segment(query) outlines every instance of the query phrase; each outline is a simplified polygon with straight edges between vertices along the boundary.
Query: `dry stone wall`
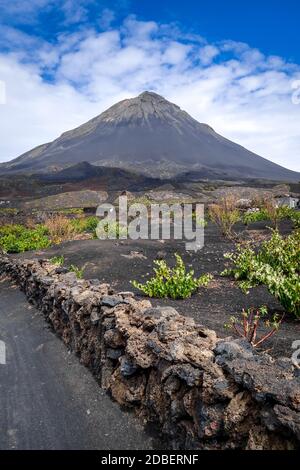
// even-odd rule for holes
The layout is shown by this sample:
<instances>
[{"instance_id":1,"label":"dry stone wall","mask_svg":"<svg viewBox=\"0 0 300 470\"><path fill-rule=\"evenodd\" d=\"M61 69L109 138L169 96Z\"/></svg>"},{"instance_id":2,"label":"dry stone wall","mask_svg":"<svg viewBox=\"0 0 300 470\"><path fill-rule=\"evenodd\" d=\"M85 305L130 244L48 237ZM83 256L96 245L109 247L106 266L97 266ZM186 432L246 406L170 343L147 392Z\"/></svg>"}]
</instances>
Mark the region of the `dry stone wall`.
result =
<instances>
[{"instance_id":1,"label":"dry stone wall","mask_svg":"<svg viewBox=\"0 0 300 470\"><path fill-rule=\"evenodd\" d=\"M41 310L46 320L65 343L93 373L100 386L106 389L121 406L131 409L145 422L153 422L168 441L168 447L175 449L294 449L300 447L300 374L287 359L274 360L268 354L257 354L244 340L218 339L215 332L197 324L190 318L179 315L176 310L170 307L153 308L148 300L137 300L131 292L114 292L109 285L101 283L97 280L77 280L74 273L69 273L63 268L57 268L45 260L19 260L3 257L0 261L0 273L12 279L25 293L29 301Z\"/></svg>"}]
</instances>

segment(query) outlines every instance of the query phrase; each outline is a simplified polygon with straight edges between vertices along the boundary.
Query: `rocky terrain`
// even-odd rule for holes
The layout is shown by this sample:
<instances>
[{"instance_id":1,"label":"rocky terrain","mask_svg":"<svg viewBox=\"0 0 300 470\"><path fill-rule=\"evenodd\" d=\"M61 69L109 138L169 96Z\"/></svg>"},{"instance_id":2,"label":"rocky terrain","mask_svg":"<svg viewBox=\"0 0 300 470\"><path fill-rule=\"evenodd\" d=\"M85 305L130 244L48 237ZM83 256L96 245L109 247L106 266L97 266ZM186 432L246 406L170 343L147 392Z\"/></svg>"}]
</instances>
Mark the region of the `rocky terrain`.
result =
<instances>
[{"instance_id":1,"label":"rocky terrain","mask_svg":"<svg viewBox=\"0 0 300 470\"><path fill-rule=\"evenodd\" d=\"M21 208L27 210L31 208L51 209L67 207L97 207L98 201L102 202L104 193L109 202L116 203L119 194L127 194L130 201L139 198L155 203L164 202L198 202L206 204L212 203L222 197L232 194L238 199L253 199L265 196L278 198L292 196L299 199L300 189L300 183L279 184L275 181L265 180L209 180L193 178L188 175L177 178L166 179L152 178L122 169L98 167L85 162L55 173L30 175L0 175L0 216L2 208ZM100 200L95 194L101 195Z\"/></svg>"},{"instance_id":2,"label":"rocky terrain","mask_svg":"<svg viewBox=\"0 0 300 470\"><path fill-rule=\"evenodd\" d=\"M86 162L82 162L67 169L54 173L34 175L23 174L5 175L0 175L0 208L1 206L1 200L9 202L11 207L21 201L32 200L38 198L46 197L62 193L73 192L75 197L75 192L84 190L113 192L126 190L133 191L145 191L150 190L162 184L162 180L140 175L131 171L124 170L117 168L96 167ZM73 207L76 207L76 199L74 196Z\"/></svg>"},{"instance_id":3,"label":"rocky terrain","mask_svg":"<svg viewBox=\"0 0 300 470\"><path fill-rule=\"evenodd\" d=\"M28 210L36 208L51 211L63 208L65 209L72 208L83 208L96 207L108 199L108 195L105 191L101 191L83 190L81 191L64 192L59 194L41 198L25 202L23 206L25 210Z\"/></svg>"}]
</instances>

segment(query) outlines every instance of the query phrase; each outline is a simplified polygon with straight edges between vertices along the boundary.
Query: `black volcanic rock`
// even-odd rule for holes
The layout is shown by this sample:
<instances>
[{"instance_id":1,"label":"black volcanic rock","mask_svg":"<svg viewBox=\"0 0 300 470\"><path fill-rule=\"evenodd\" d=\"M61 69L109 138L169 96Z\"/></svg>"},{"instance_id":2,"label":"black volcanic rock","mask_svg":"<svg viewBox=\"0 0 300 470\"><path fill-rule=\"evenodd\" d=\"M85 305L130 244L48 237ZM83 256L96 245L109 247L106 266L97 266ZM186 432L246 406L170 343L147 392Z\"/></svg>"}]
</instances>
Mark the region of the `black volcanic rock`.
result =
<instances>
[{"instance_id":1,"label":"black volcanic rock","mask_svg":"<svg viewBox=\"0 0 300 470\"><path fill-rule=\"evenodd\" d=\"M99 166L96 166L84 161L68 167L62 170L55 172L40 175L40 179L44 181L59 182L74 181L78 181L85 180L91 178L129 178L138 177L139 175L120 168L111 168Z\"/></svg>"},{"instance_id":2,"label":"black volcanic rock","mask_svg":"<svg viewBox=\"0 0 300 470\"><path fill-rule=\"evenodd\" d=\"M128 190L142 190L151 189L161 184L161 179L157 178L152 178L135 172L120 168L98 166L92 165L87 162L81 162L79 163L59 171L39 174L36 177L40 183L52 184L77 183L84 182L85 187L93 183L104 190L109 191L124 190L125 187Z\"/></svg>"},{"instance_id":3,"label":"black volcanic rock","mask_svg":"<svg viewBox=\"0 0 300 470\"><path fill-rule=\"evenodd\" d=\"M123 100L88 122L73 130L64 133L57 139L50 143L38 147L22 155L16 159L0 166L0 172L15 171L41 172L64 168L85 161L94 165L125 168L153 176L171 176L190 171L197 171L201 174L215 177L234 177L265 178L279 180L299 180L300 175L273 163L222 137L206 124L201 124L177 106L152 92L145 92L135 98Z\"/></svg>"}]
</instances>

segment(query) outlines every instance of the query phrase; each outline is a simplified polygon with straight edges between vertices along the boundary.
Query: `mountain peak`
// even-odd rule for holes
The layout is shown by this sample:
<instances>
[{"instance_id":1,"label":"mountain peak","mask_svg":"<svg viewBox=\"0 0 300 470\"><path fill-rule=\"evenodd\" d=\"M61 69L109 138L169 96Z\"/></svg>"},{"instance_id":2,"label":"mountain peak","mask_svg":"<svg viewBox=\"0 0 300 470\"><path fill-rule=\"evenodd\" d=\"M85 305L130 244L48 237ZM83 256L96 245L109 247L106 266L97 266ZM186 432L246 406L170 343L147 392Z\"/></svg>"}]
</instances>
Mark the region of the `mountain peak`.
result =
<instances>
[{"instance_id":1,"label":"mountain peak","mask_svg":"<svg viewBox=\"0 0 300 470\"><path fill-rule=\"evenodd\" d=\"M145 91L135 97L121 101L108 109L96 118L97 122L97 125L102 122L111 123L117 125L126 125L129 123L137 122L144 126L151 127L154 119L157 123L157 120L171 121L178 118L177 113L181 112L180 108L176 105L170 102L163 97L156 93L151 91Z\"/></svg>"},{"instance_id":2,"label":"mountain peak","mask_svg":"<svg viewBox=\"0 0 300 470\"><path fill-rule=\"evenodd\" d=\"M142 99L148 100L152 101L157 100L167 101L164 97L154 92L150 91L145 91L140 94L139 94L137 98Z\"/></svg>"}]
</instances>

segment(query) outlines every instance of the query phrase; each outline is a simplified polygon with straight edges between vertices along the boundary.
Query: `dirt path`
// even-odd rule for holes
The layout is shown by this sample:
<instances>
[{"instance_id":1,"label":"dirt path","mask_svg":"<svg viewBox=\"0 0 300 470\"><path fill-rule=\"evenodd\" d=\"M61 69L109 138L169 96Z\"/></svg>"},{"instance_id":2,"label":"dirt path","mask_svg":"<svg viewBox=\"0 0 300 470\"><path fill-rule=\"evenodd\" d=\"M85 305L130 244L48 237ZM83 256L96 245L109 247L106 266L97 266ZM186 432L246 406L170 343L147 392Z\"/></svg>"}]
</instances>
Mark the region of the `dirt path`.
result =
<instances>
[{"instance_id":1,"label":"dirt path","mask_svg":"<svg viewBox=\"0 0 300 470\"><path fill-rule=\"evenodd\" d=\"M133 416L121 411L99 387L91 375L65 347L61 341L48 329L40 313L28 304L23 294L17 289L10 286L5 282L0 284L0 340L5 342L6 350L6 365L0 363L0 449L116 449L152 449L152 440L143 430Z\"/></svg>"}]
</instances>

